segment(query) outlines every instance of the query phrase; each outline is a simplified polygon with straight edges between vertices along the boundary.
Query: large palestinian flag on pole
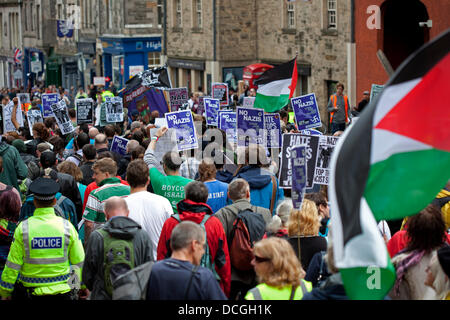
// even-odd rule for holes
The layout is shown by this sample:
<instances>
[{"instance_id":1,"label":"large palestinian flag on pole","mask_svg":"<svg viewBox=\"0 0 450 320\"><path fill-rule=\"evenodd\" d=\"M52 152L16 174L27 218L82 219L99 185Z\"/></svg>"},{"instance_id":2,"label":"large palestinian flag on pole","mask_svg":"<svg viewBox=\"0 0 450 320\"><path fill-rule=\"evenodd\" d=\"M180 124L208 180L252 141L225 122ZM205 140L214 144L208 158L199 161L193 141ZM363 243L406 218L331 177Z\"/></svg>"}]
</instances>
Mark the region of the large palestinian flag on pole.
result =
<instances>
[{"instance_id":1,"label":"large palestinian flag on pole","mask_svg":"<svg viewBox=\"0 0 450 320\"><path fill-rule=\"evenodd\" d=\"M359 120L345 132L336 147L331 160L332 171L329 189L329 195L332 206L331 211L332 237L336 265L340 270L347 296L352 299L382 299L391 290L396 278L395 269L391 263L386 247L377 226L377 222L384 219L389 220L414 215L427 206L444 186L450 177L450 100L447 95L450 88L450 29L409 57L399 68L386 85L384 89L362 114Z\"/></svg>"},{"instance_id":2,"label":"large palestinian flag on pole","mask_svg":"<svg viewBox=\"0 0 450 320\"><path fill-rule=\"evenodd\" d=\"M298 75L297 70L297 63L295 59L275 67L266 71L257 79L253 82L258 86L256 97L254 104L254 108L263 108L265 112L271 113L279 110L286 106L289 102L289 101L293 96L296 88Z\"/></svg>"}]
</instances>

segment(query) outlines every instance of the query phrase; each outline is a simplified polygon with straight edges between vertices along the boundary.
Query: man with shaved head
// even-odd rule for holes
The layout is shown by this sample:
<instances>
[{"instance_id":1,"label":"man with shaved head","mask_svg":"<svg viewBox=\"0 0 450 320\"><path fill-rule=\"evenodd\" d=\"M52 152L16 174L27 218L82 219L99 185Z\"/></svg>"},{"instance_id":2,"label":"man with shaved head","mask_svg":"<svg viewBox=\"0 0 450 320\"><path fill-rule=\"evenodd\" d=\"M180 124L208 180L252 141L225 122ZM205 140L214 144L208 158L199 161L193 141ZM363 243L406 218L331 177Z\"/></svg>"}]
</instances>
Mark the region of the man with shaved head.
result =
<instances>
[{"instance_id":1,"label":"man with shaved head","mask_svg":"<svg viewBox=\"0 0 450 320\"><path fill-rule=\"evenodd\" d=\"M128 217L129 211L127 203L123 197L113 196L104 203L104 210L107 220L105 224L91 233L86 245L86 254L82 277L84 285L91 291L90 300L111 300L112 296L112 287L111 283L115 278L129 270L123 267L127 265L130 269L150 261L154 261L152 253L153 250L151 241L146 231L142 230L141 226L133 220ZM105 268L111 265L104 261L105 253L105 248L114 246L114 243L118 243L125 240L128 244L127 248L131 249L132 254L123 256L129 263L122 263L120 272L111 266L111 272L105 272Z\"/></svg>"}]
</instances>

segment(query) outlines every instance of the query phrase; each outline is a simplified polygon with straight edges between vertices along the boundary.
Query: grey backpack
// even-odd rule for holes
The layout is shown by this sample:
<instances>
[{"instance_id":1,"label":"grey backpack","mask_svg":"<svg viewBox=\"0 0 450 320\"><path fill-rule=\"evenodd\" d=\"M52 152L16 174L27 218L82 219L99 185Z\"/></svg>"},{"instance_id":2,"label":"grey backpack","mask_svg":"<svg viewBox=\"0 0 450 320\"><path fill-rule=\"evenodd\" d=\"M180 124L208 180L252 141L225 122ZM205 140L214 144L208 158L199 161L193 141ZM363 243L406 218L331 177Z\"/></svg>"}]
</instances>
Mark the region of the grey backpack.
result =
<instances>
[{"instance_id":1,"label":"grey backpack","mask_svg":"<svg viewBox=\"0 0 450 320\"><path fill-rule=\"evenodd\" d=\"M130 270L123 274L119 276L114 280L112 282L113 291L112 292L112 300L145 300L146 295L147 291L147 287L152 267L154 263L153 261L149 261Z\"/></svg>"}]
</instances>

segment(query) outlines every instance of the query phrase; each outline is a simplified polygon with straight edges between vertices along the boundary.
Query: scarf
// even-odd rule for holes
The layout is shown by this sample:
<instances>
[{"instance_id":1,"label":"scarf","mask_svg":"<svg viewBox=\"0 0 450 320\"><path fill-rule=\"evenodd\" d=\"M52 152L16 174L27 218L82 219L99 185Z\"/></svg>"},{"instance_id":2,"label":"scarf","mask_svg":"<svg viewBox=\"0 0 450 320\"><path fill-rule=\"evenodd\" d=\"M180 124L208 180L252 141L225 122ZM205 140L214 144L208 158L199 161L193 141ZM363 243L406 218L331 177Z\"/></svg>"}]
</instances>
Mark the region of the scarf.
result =
<instances>
[{"instance_id":1,"label":"scarf","mask_svg":"<svg viewBox=\"0 0 450 320\"><path fill-rule=\"evenodd\" d=\"M425 254L425 250L420 251L414 250L405 258L399 262L397 266L396 271L397 276L395 284L395 293L398 297L399 293L400 285L403 280L405 275L409 268L410 268L418 264L422 259Z\"/></svg>"}]
</instances>

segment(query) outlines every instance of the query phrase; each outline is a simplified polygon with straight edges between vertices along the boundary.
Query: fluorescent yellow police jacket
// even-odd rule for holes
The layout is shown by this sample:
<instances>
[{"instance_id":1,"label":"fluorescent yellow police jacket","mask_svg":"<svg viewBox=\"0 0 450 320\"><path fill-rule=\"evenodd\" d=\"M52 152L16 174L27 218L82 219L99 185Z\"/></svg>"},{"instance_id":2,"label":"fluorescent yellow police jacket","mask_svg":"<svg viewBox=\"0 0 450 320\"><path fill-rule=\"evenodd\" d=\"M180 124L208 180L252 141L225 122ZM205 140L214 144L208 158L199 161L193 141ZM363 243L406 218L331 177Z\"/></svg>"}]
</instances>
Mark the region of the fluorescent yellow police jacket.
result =
<instances>
[{"instance_id":1,"label":"fluorescent yellow police jacket","mask_svg":"<svg viewBox=\"0 0 450 320\"><path fill-rule=\"evenodd\" d=\"M70 266L77 266L73 268L81 282L82 267L85 256L83 246L73 225L67 220L55 215L53 208L37 208L33 216L21 222L15 230L14 237L0 281L0 295L5 298L11 295L16 281L20 281L24 286L34 288L33 295L47 295L62 294L71 291L68 281L70 274Z\"/></svg>"}]
</instances>

